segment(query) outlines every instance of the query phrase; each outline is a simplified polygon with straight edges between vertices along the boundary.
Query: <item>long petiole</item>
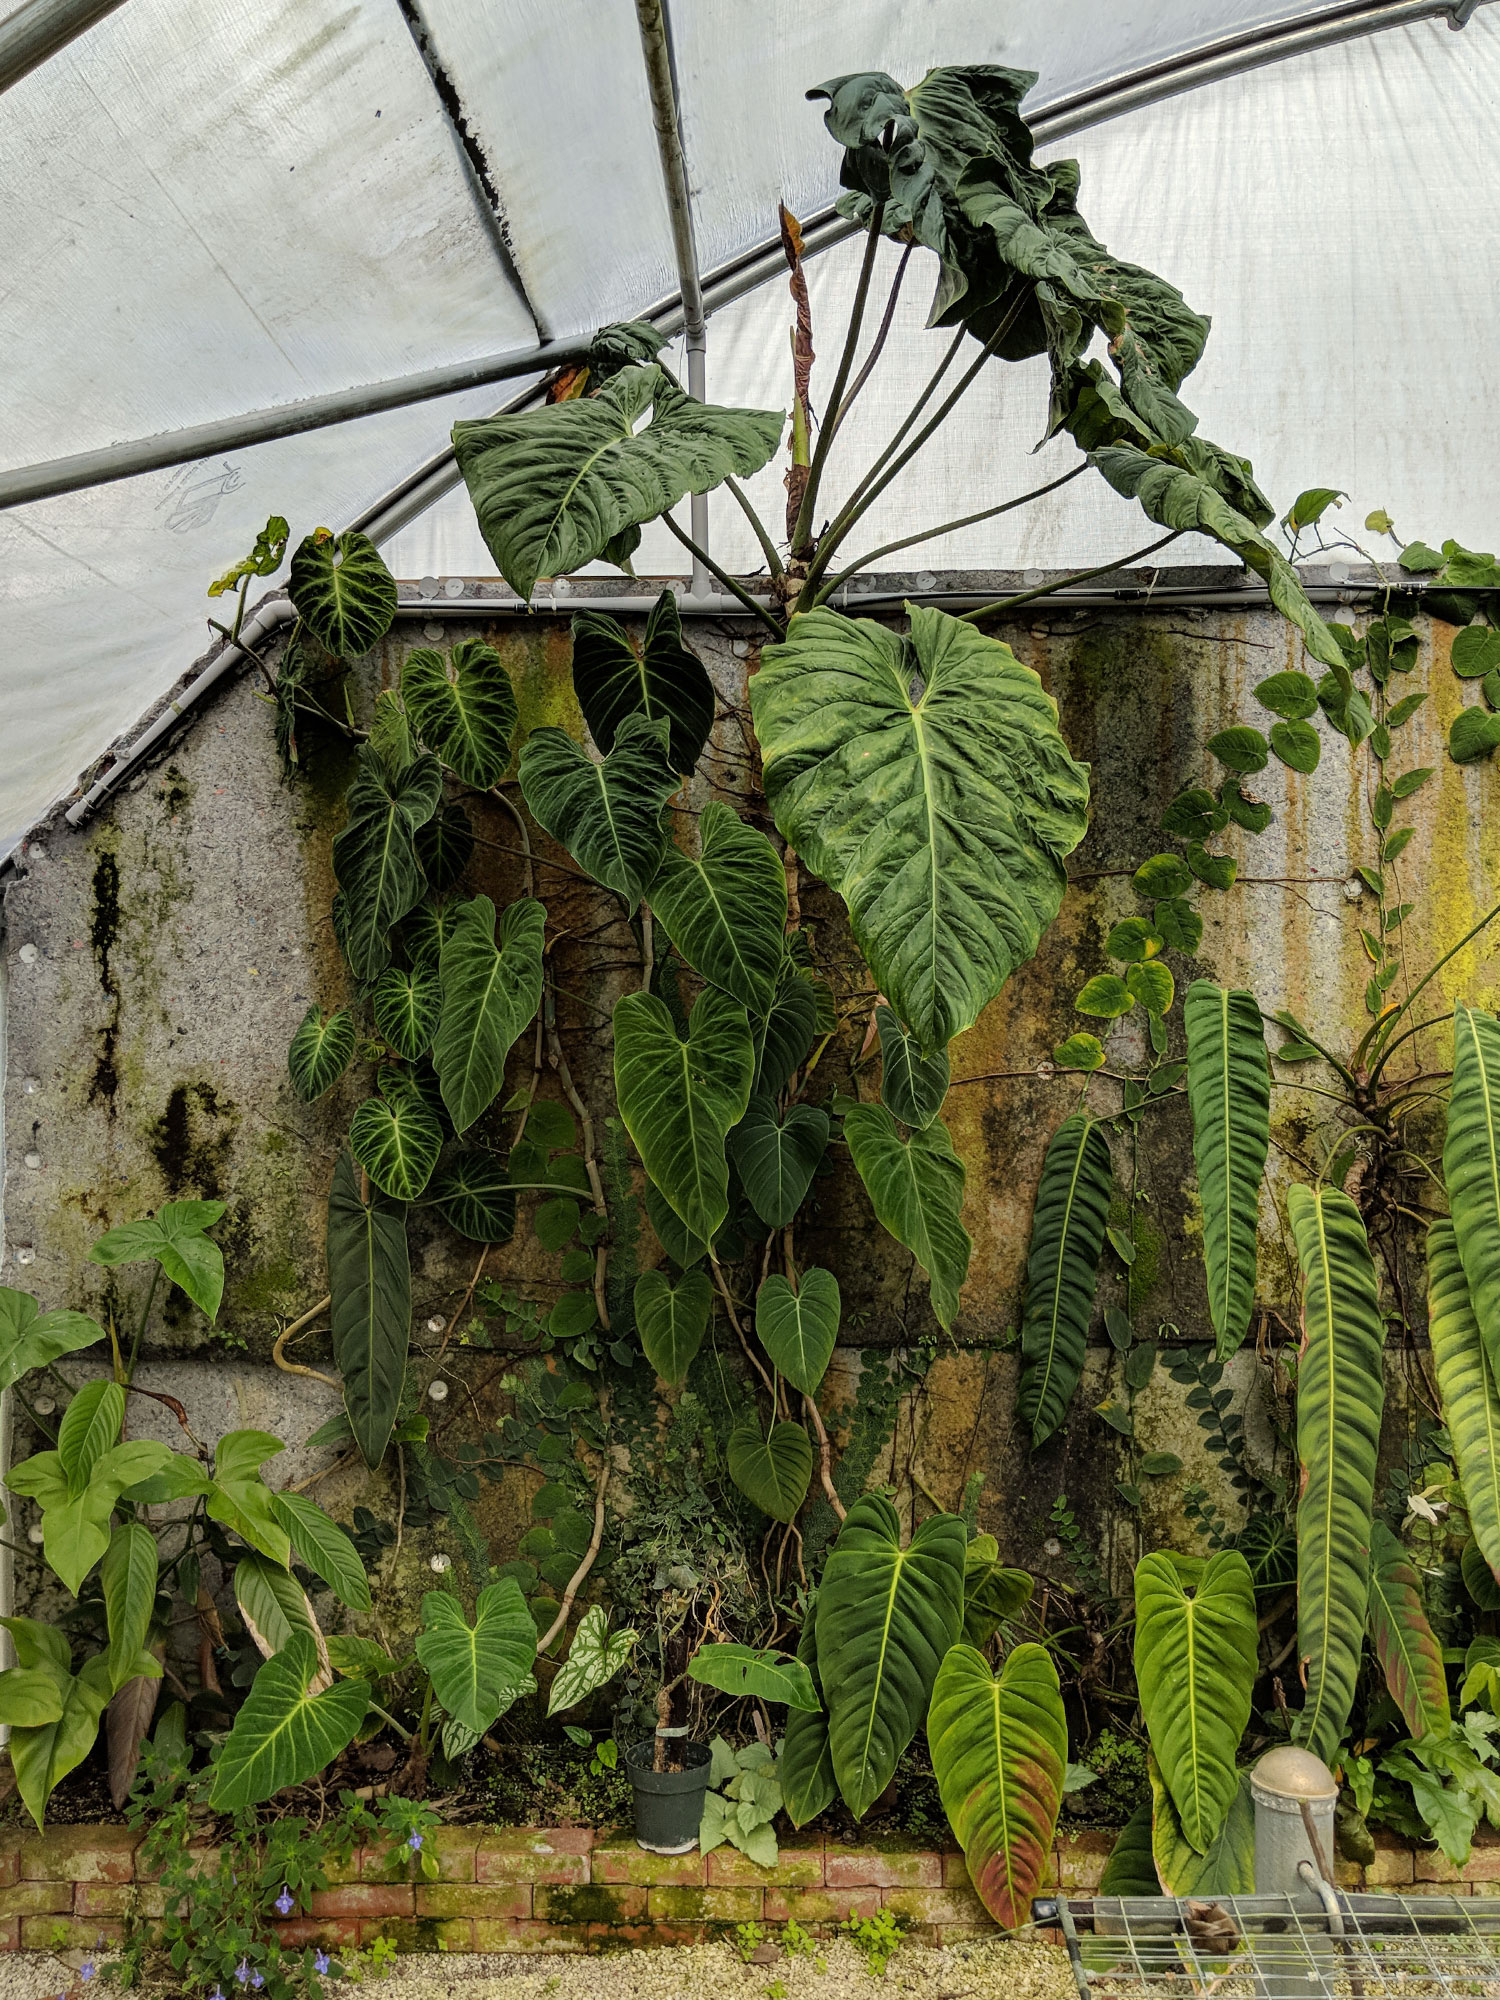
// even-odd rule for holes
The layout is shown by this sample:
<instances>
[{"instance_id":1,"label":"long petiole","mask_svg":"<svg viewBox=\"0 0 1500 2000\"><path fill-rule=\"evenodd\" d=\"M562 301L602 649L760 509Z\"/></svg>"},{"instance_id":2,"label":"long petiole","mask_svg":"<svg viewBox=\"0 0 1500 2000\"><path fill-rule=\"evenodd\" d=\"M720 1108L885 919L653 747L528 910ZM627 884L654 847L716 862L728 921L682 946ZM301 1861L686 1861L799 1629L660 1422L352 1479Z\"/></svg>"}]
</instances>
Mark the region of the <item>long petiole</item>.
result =
<instances>
[{"instance_id":1,"label":"long petiole","mask_svg":"<svg viewBox=\"0 0 1500 2000\"><path fill-rule=\"evenodd\" d=\"M1298 1030L1299 1038L1315 1049L1346 1083L1352 1092L1358 1087L1354 1076L1333 1052L1306 1032ZM1267 1025L1273 1025L1285 1033L1292 1033L1284 1024L1262 1010L1261 1019Z\"/></svg>"},{"instance_id":2,"label":"long petiole","mask_svg":"<svg viewBox=\"0 0 1500 2000\"><path fill-rule=\"evenodd\" d=\"M784 574L784 566L775 545L756 510L736 480L730 476L724 483L728 491L743 512L767 561L769 573L775 578Z\"/></svg>"},{"instance_id":3,"label":"long petiole","mask_svg":"<svg viewBox=\"0 0 1500 2000\"><path fill-rule=\"evenodd\" d=\"M836 415L840 408L853 363L879 246L885 204L877 201L871 215L860 272L843 348L827 404L829 420L821 427L790 541L793 556L807 548L821 478L836 427Z\"/></svg>"},{"instance_id":4,"label":"long petiole","mask_svg":"<svg viewBox=\"0 0 1500 2000\"><path fill-rule=\"evenodd\" d=\"M1392 1030L1401 1018L1410 1011L1418 995L1436 976L1439 971L1500 914L1500 905L1496 905L1445 953L1439 958L1413 989L1404 1003L1392 1013L1386 1025ZM1356 1053L1355 1061L1362 1059L1371 1048L1378 1045L1382 1022L1376 1021L1363 1038Z\"/></svg>"},{"instance_id":5,"label":"long petiole","mask_svg":"<svg viewBox=\"0 0 1500 2000\"><path fill-rule=\"evenodd\" d=\"M137 1327L126 1371L126 1384L131 1381L144 1334L154 1302L161 1274L161 1266L155 1263L151 1283L142 1315Z\"/></svg>"},{"instance_id":6,"label":"long petiole","mask_svg":"<svg viewBox=\"0 0 1500 2000\"><path fill-rule=\"evenodd\" d=\"M1172 531L1155 542L1114 561L1065 576L1016 595L979 608L963 615L964 622L976 623L982 619L1020 606L1074 584L1125 568L1175 541L1185 530Z\"/></svg>"},{"instance_id":7,"label":"long petiole","mask_svg":"<svg viewBox=\"0 0 1500 2000\"><path fill-rule=\"evenodd\" d=\"M1438 1016L1405 1030L1385 1047L1371 1071L1370 1079L1372 1086L1378 1079L1384 1067L1397 1047L1427 1029L1441 1024L1454 1018L1450 1010Z\"/></svg>"},{"instance_id":8,"label":"long petiole","mask_svg":"<svg viewBox=\"0 0 1500 2000\"><path fill-rule=\"evenodd\" d=\"M890 331L905 275L915 244L909 242L904 250L898 266L881 323L870 351L848 391L832 414L829 429L830 446L846 416L873 372Z\"/></svg>"},{"instance_id":9,"label":"long petiole","mask_svg":"<svg viewBox=\"0 0 1500 2000\"><path fill-rule=\"evenodd\" d=\"M778 622L734 579L722 568L684 531L676 524L669 513L664 513L660 518L663 524L703 565L722 585L769 628L779 642L786 635Z\"/></svg>"}]
</instances>

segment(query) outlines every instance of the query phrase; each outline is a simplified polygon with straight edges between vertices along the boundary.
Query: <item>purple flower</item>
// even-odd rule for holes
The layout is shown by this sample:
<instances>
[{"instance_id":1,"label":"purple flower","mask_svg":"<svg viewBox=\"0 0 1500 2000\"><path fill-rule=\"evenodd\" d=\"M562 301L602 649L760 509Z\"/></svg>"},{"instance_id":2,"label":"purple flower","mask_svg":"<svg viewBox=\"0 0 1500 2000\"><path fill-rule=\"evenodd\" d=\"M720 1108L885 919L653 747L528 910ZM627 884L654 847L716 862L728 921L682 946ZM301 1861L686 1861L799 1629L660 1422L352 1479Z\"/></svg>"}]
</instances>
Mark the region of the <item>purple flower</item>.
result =
<instances>
[{"instance_id":1,"label":"purple flower","mask_svg":"<svg viewBox=\"0 0 1500 2000\"><path fill-rule=\"evenodd\" d=\"M314 1956L314 1969L320 1975L326 1975L330 1968L330 1960L328 1955L319 1949Z\"/></svg>"},{"instance_id":2,"label":"purple flower","mask_svg":"<svg viewBox=\"0 0 1500 2000\"><path fill-rule=\"evenodd\" d=\"M414 1832L408 1837L407 1846L411 1851L416 1852L423 1847L423 1835L419 1832Z\"/></svg>"},{"instance_id":3,"label":"purple flower","mask_svg":"<svg viewBox=\"0 0 1500 2000\"><path fill-rule=\"evenodd\" d=\"M80 1968L80 1979L85 1982L94 1978L96 1969L93 1961L87 1961Z\"/></svg>"},{"instance_id":4,"label":"purple flower","mask_svg":"<svg viewBox=\"0 0 1500 2000\"><path fill-rule=\"evenodd\" d=\"M249 1976L248 1961L243 1958L235 1969L234 1975L237 1981L242 1985L247 1983Z\"/></svg>"},{"instance_id":5,"label":"purple flower","mask_svg":"<svg viewBox=\"0 0 1500 2000\"><path fill-rule=\"evenodd\" d=\"M284 1883L281 1893L275 1901L274 1906L283 1918L290 1916L295 1905L287 1887Z\"/></svg>"},{"instance_id":6,"label":"purple flower","mask_svg":"<svg viewBox=\"0 0 1500 2000\"><path fill-rule=\"evenodd\" d=\"M224 1996L220 1987L216 1986L214 1992L208 1996L208 2000L224 2000ZM62 1995L59 1999L62 2000Z\"/></svg>"},{"instance_id":7,"label":"purple flower","mask_svg":"<svg viewBox=\"0 0 1500 2000\"><path fill-rule=\"evenodd\" d=\"M253 1989L258 1990L264 1985L264 1979L262 1973L257 1969L251 1973L250 1985Z\"/></svg>"}]
</instances>

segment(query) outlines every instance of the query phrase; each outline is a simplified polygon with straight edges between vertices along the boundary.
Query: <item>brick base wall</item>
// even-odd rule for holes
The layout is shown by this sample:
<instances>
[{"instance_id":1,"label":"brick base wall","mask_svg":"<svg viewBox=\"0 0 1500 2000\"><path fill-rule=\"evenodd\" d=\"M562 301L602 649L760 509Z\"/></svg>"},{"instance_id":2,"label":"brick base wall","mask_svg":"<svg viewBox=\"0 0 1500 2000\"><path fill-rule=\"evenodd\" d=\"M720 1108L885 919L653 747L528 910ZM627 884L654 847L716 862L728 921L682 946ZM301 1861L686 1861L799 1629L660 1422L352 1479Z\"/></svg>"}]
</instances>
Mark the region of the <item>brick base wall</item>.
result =
<instances>
[{"instance_id":1,"label":"brick base wall","mask_svg":"<svg viewBox=\"0 0 1500 2000\"><path fill-rule=\"evenodd\" d=\"M777 1925L793 1919L823 1936L847 1918L889 1909L907 1921L909 1935L932 1945L997 1933L970 1885L962 1854L895 1842L853 1847L805 1833L784 1843L775 1869L760 1869L732 1848L678 1857L648 1855L626 1831L452 1827L428 1836L440 1876L431 1882L385 1867L383 1850L363 1849L312 1900L311 1910L278 1926L287 1945L353 1946L388 1937L404 1950L473 1952L573 1951L698 1942L745 1922ZM122 1827L73 1827L34 1833L0 1831L0 1949L108 1946L122 1941L128 1916L161 1917L165 1892L136 1866L140 1836ZM1375 1862L1368 1868L1339 1863L1342 1886L1419 1893L1500 1893L1500 1836L1480 1837L1465 1869L1456 1871L1436 1849L1414 1849L1378 1835ZM1060 1835L1048 1888L1086 1895L1096 1888L1115 1835L1105 1830Z\"/></svg>"}]
</instances>

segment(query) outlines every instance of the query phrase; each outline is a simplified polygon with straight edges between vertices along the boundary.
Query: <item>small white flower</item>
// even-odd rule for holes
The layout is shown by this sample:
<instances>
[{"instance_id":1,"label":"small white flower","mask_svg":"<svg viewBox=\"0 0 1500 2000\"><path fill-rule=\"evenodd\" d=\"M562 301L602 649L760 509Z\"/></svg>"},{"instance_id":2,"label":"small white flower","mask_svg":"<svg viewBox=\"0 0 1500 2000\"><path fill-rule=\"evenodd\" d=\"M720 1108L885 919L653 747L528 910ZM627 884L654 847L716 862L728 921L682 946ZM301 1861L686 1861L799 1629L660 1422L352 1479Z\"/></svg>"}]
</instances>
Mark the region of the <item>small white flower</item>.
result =
<instances>
[{"instance_id":1,"label":"small white flower","mask_svg":"<svg viewBox=\"0 0 1500 2000\"><path fill-rule=\"evenodd\" d=\"M452 1560L450 1556L440 1552L430 1558L429 1568L436 1574L442 1574L450 1570Z\"/></svg>"},{"instance_id":2,"label":"small white flower","mask_svg":"<svg viewBox=\"0 0 1500 2000\"><path fill-rule=\"evenodd\" d=\"M1413 1493L1408 1495L1407 1508L1410 1513L1434 1525L1439 1522L1439 1514L1437 1508L1422 1495Z\"/></svg>"}]
</instances>

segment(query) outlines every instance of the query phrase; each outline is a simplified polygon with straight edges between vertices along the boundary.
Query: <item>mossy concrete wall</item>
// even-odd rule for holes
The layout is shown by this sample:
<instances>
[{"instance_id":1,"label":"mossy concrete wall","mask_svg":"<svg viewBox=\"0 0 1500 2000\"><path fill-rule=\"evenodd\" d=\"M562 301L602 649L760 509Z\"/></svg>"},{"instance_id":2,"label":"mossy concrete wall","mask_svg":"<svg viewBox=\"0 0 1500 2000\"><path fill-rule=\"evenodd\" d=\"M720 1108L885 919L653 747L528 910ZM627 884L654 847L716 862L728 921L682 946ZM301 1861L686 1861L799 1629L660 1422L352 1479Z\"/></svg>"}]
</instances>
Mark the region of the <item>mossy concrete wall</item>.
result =
<instances>
[{"instance_id":1,"label":"mossy concrete wall","mask_svg":"<svg viewBox=\"0 0 1500 2000\"><path fill-rule=\"evenodd\" d=\"M149 1382L172 1380L209 1436L247 1416L298 1445L328 1411L328 1390L270 1366L277 1333L322 1298L324 1207L335 1151L365 1085L353 1074L323 1103L299 1103L286 1077L286 1045L307 1007L349 997L329 918L332 839L341 822L345 759L322 751L307 777L284 783L256 678L227 682L164 751L77 831L58 816L26 842L5 899L9 1005L4 1281L133 1329L147 1279L89 1264L87 1248L103 1229L187 1194L223 1199L228 1285L216 1329L173 1292L148 1333ZM1179 1388L1160 1369L1135 1404L1141 1442L1184 1458L1182 1477L1146 1483L1139 1513L1117 1500L1123 1445L1092 1409L1121 1391L1121 1361L1102 1330L1104 1309L1127 1302L1118 1266L1102 1276L1089 1364L1067 1433L1032 1456L1014 1418L1017 1318L1033 1199L1047 1139L1078 1098L1078 1081L1052 1075L1050 1049L1080 1025L1071 998L1103 960L1110 924L1137 908L1130 872L1160 846L1158 815L1182 785L1216 779L1205 741L1231 721L1270 722L1252 696L1257 680L1305 662L1297 634L1272 611L1133 607L1036 615L1003 634L1054 695L1072 751L1093 766L1093 826L1069 865L1073 886L1039 953L952 1051L954 1082L944 1113L969 1173L964 1217L976 1245L954 1340L940 1335L911 1257L878 1229L850 1162L836 1150L798 1233L798 1257L832 1267L845 1296L844 1340L824 1393L833 1418L850 1407L861 1372L903 1353L930 1363L871 1469L919 1502L955 1505L973 1472L985 1475L979 1516L1010 1556L1046 1569L1059 1552L1048 1512L1066 1491L1101 1559L1118 1562L1182 1530L1181 1491L1194 1475L1233 1508ZM1197 894L1205 932L1196 961L1169 958L1181 989L1194 974L1253 988L1266 1012L1290 1007L1334 1045L1351 1048L1366 1022L1356 865L1375 857L1361 768L1325 726L1320 770L1300 777L1276 763L1249 784L1275 811L1263 836L1230 830L1215 844L1240 861L1235 889ZM1418 831L1400 866L1410 963L1419 967L1462 935L1495 899L1500 866L1489 765L1454 766L1443 743L1463 691L1446 664L1451 627L1425 621L1415 674L1432 697L1400 738L1398 766L1433 765L1436 775L1403 809ZM1177 1098L1114 1143L1121 1191L1136 1172L1138 1254L1129 1304L1137 1338L1209 1336L1186 1103ZM608 1006L640 977L634 942L614 908L544 842L536 856L567 1060L602 1133L613 1112ZM571 691L567 618L506 615L432 625L404 616L359 674L366 707L413 646L480 635L499 646L519 692L524 729L549 721L582 733ZM1282 1196L1298 1160L1323 1154L1333 1107L1287 1073L1274 1098L1272 1162L1262 1197L1258 1338L1272 1350L1297 1327L1295 1276ZM765 826L745 694L758 643L747 620L690 627L720 693L720 721L687 803L728 795ZM866 1035L870 999L837 901L804 874L800 898L844 1015L816 1082L847 1090ZM472 1278L477 1253L420 1210L412 1212L415 1343L434 1351ZM468 881L503 905L521 890L515 823L495 800L470 801L482 839ZM445 1412L482 1430L506 1407L495 1356L449 1350L445 1372L469 1384ZM1287 1468L1267 1376L1246 1354L1229 1371L1256 1451ZM1500 973L1487 938L1457 955L1429 990L1436 1015L1458 995L1494 1006ZM522 1525L517 1497L500 1486L477 1510L496 1560L510 1556ZM526 1227L485 1265L489 1276L556 1282ZM1411 1343L1392 1342L1390 1441L1402 1423ZM1110 1029L1111 1069L1143 1053L1139 1011ZM325 1320L293 1351L301 1364L331 1370ZM319 1495L346 1511L363 1492L364 1473L328 1482ZM1421 1327L1420 1271L1396 1269L1413 1326ZM526 1079L534 1050L528 1036L512 1055L513 1084ZM1089 1104L1113 1109L1119 1086L1099 1077ZM1425 1066L1447 1067L1443 1030L1430 1037ZM642 1216L637 1261L659 1257ZM544 1056L541 1094L562 1094Z\"/></svg>"}]
</instances>

